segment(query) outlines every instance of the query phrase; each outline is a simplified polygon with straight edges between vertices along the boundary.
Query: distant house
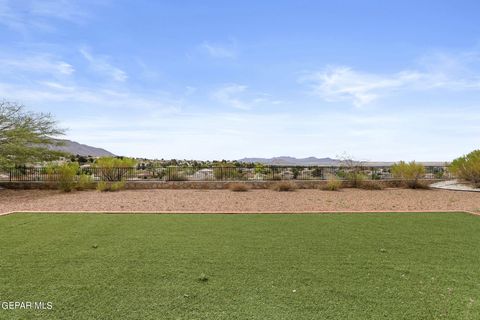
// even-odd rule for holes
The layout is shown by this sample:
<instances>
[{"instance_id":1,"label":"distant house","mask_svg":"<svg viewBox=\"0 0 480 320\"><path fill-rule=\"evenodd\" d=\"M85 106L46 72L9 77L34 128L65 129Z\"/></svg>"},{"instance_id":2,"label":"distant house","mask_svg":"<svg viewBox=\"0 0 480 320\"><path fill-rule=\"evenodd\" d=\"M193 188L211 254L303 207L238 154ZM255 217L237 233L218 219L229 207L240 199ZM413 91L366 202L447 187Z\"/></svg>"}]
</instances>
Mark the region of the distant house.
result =
<instances>
[{"instance_id":1,"label":"distant house","mask_svg":"<svg viewBox=\"0 0 480 320\"><path fill-rule=\"evenodd\" d=\"M190 179L193 180L214 180L214 176L213 169L200 169L192 175Z\"/></svg>"}]
</instances>

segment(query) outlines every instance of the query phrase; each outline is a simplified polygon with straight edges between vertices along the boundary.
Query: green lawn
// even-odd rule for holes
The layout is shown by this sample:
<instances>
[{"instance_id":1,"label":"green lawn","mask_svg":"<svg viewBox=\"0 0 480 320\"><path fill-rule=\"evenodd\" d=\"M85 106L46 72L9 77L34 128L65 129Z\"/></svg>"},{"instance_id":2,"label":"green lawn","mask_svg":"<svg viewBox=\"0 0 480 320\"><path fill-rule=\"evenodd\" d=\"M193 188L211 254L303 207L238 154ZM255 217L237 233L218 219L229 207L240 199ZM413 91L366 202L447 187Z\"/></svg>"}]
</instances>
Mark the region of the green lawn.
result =
<instances>
[{"instance_id":1,"label":"green lawn","mask_svg":"<svg viewBox=\"0 0 480 320\"><path fill-rule=\"evenodd\" d=\"M459 213L391 213L387 214L221 215L132 215L78 214L17 214L0 217L0 301L53 301L53 310L0 310L1 319L296 319L480 319L480 217ZM207 281L199 281L201 273L206 274Z\"/></svg>"}]
</instances>

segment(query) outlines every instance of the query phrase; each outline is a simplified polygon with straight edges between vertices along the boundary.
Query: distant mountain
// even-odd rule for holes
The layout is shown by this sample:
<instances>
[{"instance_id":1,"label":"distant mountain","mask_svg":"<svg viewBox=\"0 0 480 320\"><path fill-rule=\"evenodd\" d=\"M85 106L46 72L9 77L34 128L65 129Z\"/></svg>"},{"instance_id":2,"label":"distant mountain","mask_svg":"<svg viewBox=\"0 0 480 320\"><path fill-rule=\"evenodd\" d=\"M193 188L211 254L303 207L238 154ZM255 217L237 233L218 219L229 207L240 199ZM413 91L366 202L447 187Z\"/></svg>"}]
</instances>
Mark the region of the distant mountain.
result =
<instances>
[{"instance_id":1,"label":"distant mountain","mask_svg":"<svg viewBox=\"0 0 480 320\"><path fill-rule=\"evenodd\" d=\"M115 156L114 154L104 149L90 146L69 140L60 139L56 140L64 143L64 146L50 146L51 149L66 152L74 155L89 156L95 157L110 156Z\"/></svg>"},{"instance_id":2,"label":"distant mountain","mask_svg":"<svg viewBox=\"0 0 480 320\"><path fill-rule=\"evenodd\" d=\"M325 166L334 165L339 165L340 160L329 158L318 158L314 157L302 158L298 158L286 156L280 156L282 157L264 158L245 158L238 160L239 162L252 163L259 163L269 165L289 165L310 166L314 166L321 165Z\"/></svg>"}]
</instances>

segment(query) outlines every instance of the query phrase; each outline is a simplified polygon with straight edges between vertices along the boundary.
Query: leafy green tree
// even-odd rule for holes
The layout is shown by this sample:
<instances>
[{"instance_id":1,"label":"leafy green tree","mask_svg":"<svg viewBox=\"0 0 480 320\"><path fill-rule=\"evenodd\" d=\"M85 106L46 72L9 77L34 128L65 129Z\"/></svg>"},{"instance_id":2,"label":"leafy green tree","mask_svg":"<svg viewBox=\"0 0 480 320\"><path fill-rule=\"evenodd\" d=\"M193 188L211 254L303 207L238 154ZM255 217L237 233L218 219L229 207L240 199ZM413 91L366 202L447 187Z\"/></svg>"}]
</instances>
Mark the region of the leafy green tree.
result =
<instances>
[{"instance_id":1,"label":"leafy green tree","mask_svg":"<svg viewBox=\"0 0 480 320\"><path fill-rule=\"evenodd\" d=\"M124 157L100 157L94 162L94 167L98 169L98 174L102 180L107 181L120 181L124 179L127 175L133 172L136 166L136 162L135 159L128 158Z\"/></svg>"},{"instance_id":2,"label":"leafy green tree","mask_svg":"<svg viewBox=\"0 0 480 320\"><path fill-rule=\"evenodd\" d=\"M0 101L0 167L6 167L42 161L48 161L57 159L66 154L62 152L53 150L52 151L51 146L62 144L53 138L63 134L65 131L57 127L57 123L50 114L28 112L23 105L6 101Z\"/></svg>"},{"instance_id":3,"label":"leafy green tree","mask_svg":"<svg viewBox=\"0 0 480 320\"><path fill-rule=\"evenodd\" d=\"M472 182L475 186L480 187L480 150L475 150L468 154L458 158L453 161L449 167L449 171L456 175L458 178L466 180Z\"/></svg>"}]
</instances>

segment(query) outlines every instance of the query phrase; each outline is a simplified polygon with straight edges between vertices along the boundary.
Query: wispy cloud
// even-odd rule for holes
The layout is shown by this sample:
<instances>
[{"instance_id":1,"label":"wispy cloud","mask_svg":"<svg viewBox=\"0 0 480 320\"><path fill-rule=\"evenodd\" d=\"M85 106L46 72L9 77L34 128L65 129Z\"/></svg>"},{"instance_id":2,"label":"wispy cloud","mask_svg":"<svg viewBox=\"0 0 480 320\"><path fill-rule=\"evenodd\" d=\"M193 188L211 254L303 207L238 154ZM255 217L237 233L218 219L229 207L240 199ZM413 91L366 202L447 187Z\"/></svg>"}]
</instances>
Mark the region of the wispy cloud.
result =
<instances>
[{"instance_id":1,"label":"wispy cloud","mask_svg":"<svg viewBox=\"0 0 480 320\"><path fill-rule=\"evenodd\" d=\"M155 92L139 92L125 89L121 90L108 89L104 88L79 86L74 84L68 85L53 81L39 81L31 85L18 85L0 82L0 96L10 100L19 101L31 105L37 105L39 106L53 104L76 106L85 106L86 108L99 114L106 111L114 109L124 109L132 112L142 110L155 113L172 112L180 112L182 107L182 102L178 99L168 97L165 93Z\"/></svg>"},{"instance_id":2,"label":"wispy cloud","mask_svg":"<svg viewBox=\"0 0 480 320\"><path fill-rule=\"evenodd\" d=\"M248 86L236 84L230 84L222 87L218 89L212 93L212 97L216 100L221 103L238 109L245 110L251 109L251 105L247 102L243 101L239 98L239 95L245 92Z\"/></svg>"},{"instance_id":3,"label":"wispy cloud","mask_svg":"<svg viewBox=\"0 0 480 320\"><path fill-rule=\"evenodd\" d=\"M199 46L200 50L206 53L210 56L214 58L227 59L233 59L238 56L238 52L237 45L235 41L231 41L230 43L226 44L213 43L205 41Z\"/></svg>"},{"instance_id":4,"label":"wispy cloud","mask_svg":"<svg viewBox=\"0 0 480 320\"><path fill-rule=\"evenodd\" d=\"M50 20L58 20L67 21L73 23L81 23L90 17L89 13L85 9L86 5L95 4L95 6L104 2L98 2L84 1L80 2L69 0L44 0L40 1L32 0L21 1L11 0L0 0L0 24L5 26L15 31L24 32L35 30L36 31L53 31L55 28Z\"/></svg>"},{"instance_id":5,"label":"wispy cloud","mask_svg":"<svg viewBox=\"0 0 480 320\"><path fill-rule=\"evenodd\" d=\"M106 76L116 81L121 82L126 81L128 77L125 71L113 65L109 62L110 58L104 55L93 55L88 48L83 48L79 51L85 59L89 62L91 68L96 72L104 76Z\"/></svg>"},{"instance_id":6,"label":"wispy cloud","mask_svg":"<svg viewBox=\"0 0 480 320\"><path fill-rule=\"evenodd\" d=\"M301 79L310 84L313 93L320 96L328 101L351 100L357 106L365 105L377 99L384 94L392 90L396 90L418 81L424 77L424 75L414 71L405 71L391 75L383 75L360 72L356 71L349 67L341 66L328 66L324 71L311 73Z\"/></svg>"},{"instance_id":7,"label":"wispy cloud","mask_svg":"<svg viewBox=\"0 0 480 320\"><path fill-rule=\"evenodd\" d=\"M273 105L280 104L281 101L271 99L269 95L264 93L259 94L257 93L253 93L248 91L248 87L244 85L232 83L224 85L217 89L212 92L211 97L216 101L224 105L234 108L242 110L250 110L255 107L261 105Z\"/></svg>"},{"instance_id":8,"label":"wispy cloud","mask_svg":"<svg viewBox=\"0 0 480 320\"><path fill-rule=\"evenodd\" d=\"M392 74L372 73L359 71L347 66L327 66L323 71L310 72L303 76L300 81L309 85L312 93L321 97L327 101L351 101L355 106L360 107L393 93L403 91L423 91L436 89L459 90L480 90L480 71L478 67L480 60L478 55L469 54L456 56L440 55L431 56L421 59L418 68L407 69Z\"/></svg>"},{"instance_id":9,"label":"wispy cloud","mask_svg":"<svg viewBox=\"0 0 480 320\"><path fill-rule=\"evenodd\" d=\"M75 72L75 68L70 64L49 54L34 54L36 55L15 57L11 56L5 57L0 57L0 73L9 72L13 72L18 73L18 71L35 72L57 75L70 75Z\"/></svg>"}]
</instances>

